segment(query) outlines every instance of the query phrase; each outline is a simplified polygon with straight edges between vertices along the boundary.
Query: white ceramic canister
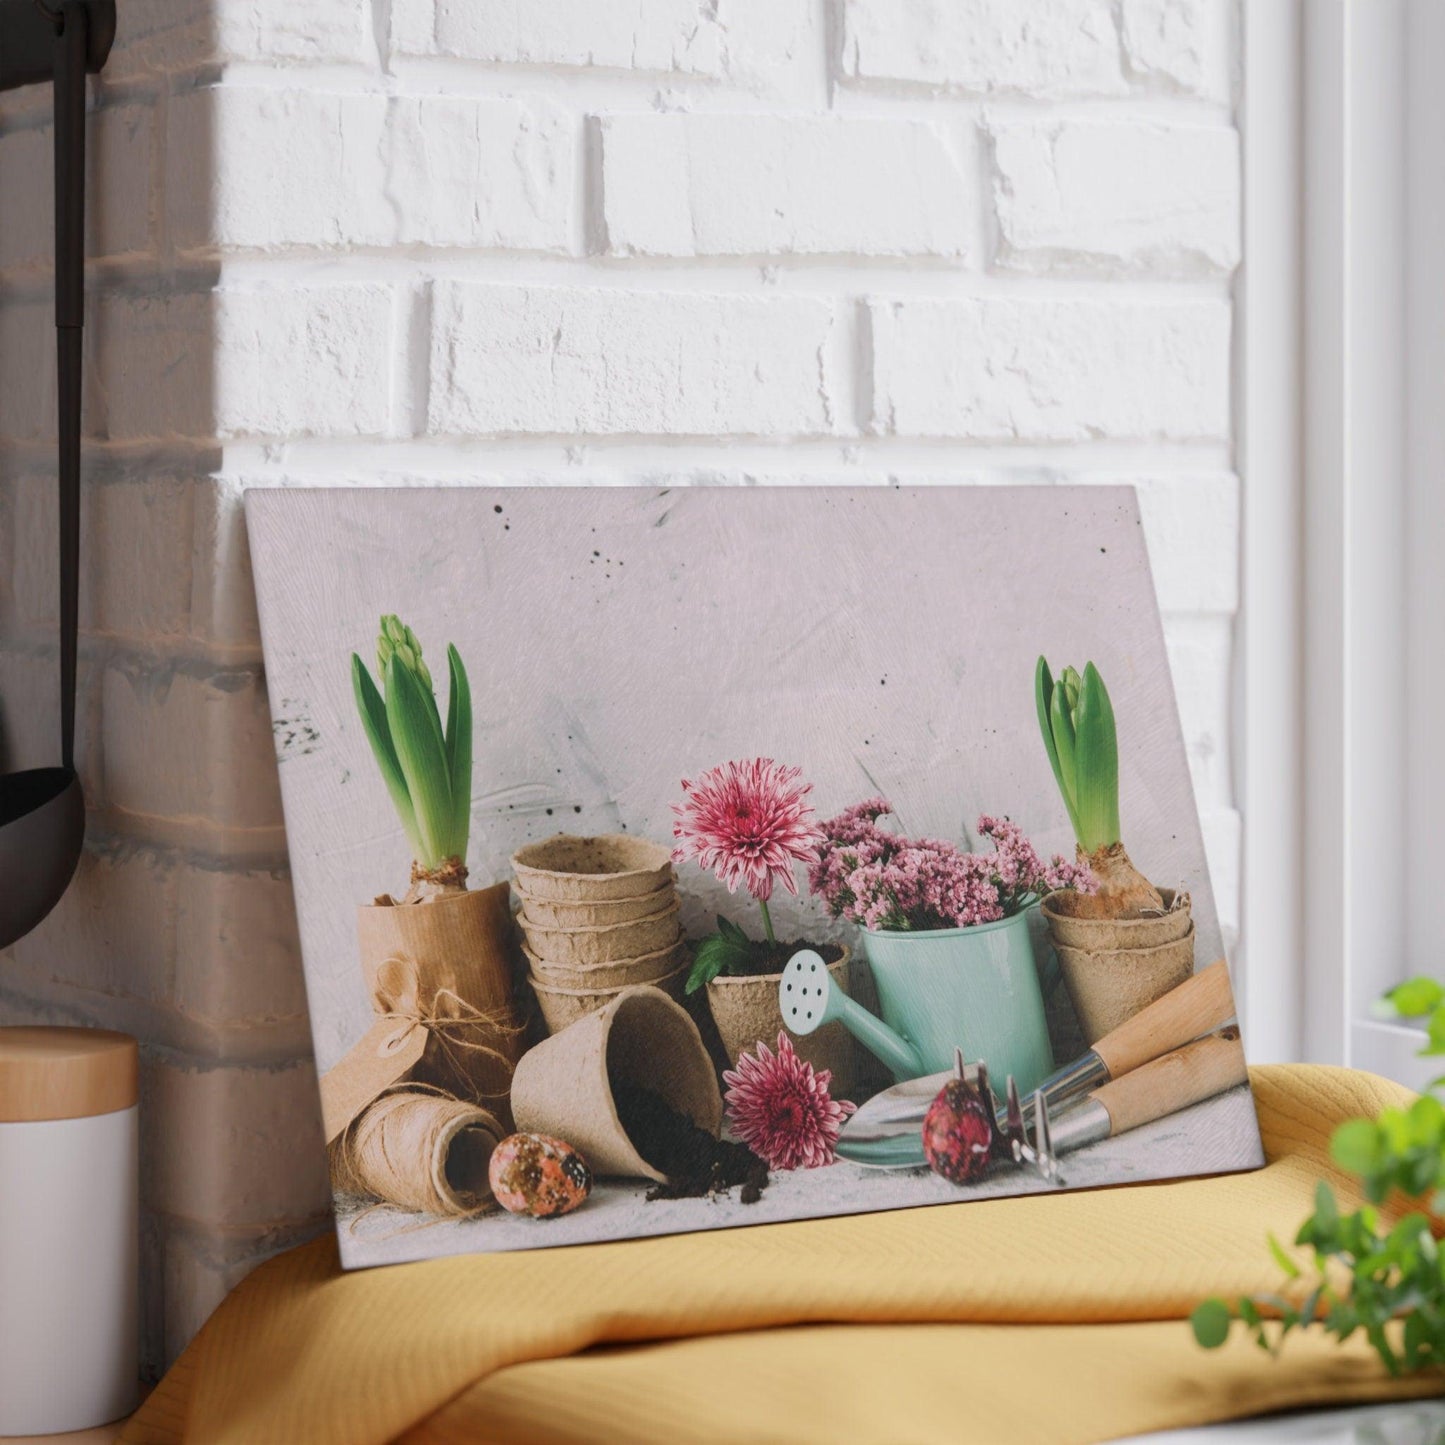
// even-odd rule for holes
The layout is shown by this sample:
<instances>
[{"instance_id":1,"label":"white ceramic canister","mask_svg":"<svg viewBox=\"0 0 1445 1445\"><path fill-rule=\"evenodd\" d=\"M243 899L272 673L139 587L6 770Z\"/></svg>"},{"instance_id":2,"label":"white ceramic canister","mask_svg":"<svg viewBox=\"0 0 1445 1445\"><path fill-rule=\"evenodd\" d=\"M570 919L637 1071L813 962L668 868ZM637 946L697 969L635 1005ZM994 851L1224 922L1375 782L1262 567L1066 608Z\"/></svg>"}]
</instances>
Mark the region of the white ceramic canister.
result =
<instances>
[{"instance_id":1,"label":"white ceramic canister","mask_svg":"<svg viewBox=\"0 0 1445 1445\"><path fill-rule=\"evenodd\" d=\"M0 1027L0 1437L77 1431L124 1417L136 1406L138 1370L138 1054L135 1040L120 1033L78 1028Z\"/></svg>"}]
</instances>

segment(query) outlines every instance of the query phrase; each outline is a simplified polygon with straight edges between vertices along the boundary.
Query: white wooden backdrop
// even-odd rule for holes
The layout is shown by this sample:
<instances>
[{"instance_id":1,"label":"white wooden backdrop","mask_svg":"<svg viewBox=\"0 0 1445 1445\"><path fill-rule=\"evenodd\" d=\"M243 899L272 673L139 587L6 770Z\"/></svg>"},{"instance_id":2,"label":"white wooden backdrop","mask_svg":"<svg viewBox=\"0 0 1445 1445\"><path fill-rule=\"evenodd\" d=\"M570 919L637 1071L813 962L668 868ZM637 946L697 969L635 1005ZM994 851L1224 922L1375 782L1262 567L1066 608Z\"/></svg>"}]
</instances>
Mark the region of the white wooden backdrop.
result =
<instances>
[{"instance_id":1,"label":"white wooden backdrop","mask_svg":"<svg viewBox=\"0 0 1445 1445\"><path fill-rule=\"evenodd\" d=\"M1056 666L1093 659L1106 677L1120 725L1123 830L1135 862L1159 883L1192 891L1201 964L1223 953L1151 577L1132 488L506 488L271 490L248 493L247 508L318 1067L330 1067L370 1019L356 954L355 907L406 884L409 854L355 714L348 668L353 649L373 667L378 615L395 611L418 632L445 704L445 644L455 642L471 675L476 723L470 864L476 884L507 876L513 849L556 831L626 831L668 841L680 780L728 758L767 754L803 767L822 816L878 791L891 798L909 832L961 838L983 811L1015 816L1041 846L1072 852L1072 839L1034 720L1033 666L1040 651ZM719 909L755 930L756 908L689 864L680 870L688 929L703 932ZM780 929L819 936L823 910L805 895L775 902Z\"/></svg>"}]
</instances>

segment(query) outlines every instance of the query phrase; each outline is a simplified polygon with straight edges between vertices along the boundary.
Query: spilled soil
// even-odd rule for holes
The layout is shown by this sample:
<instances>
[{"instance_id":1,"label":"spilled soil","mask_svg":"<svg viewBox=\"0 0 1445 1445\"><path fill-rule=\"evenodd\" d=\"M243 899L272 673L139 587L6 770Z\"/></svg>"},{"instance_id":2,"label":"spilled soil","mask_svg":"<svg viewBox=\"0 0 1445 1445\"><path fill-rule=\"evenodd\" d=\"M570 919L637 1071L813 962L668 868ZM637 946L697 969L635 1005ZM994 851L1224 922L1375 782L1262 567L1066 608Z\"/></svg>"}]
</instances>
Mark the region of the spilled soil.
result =
<instances>
[{"instance_id":1,"label":"spilled soil","mask_svg":"<svg viewBox=\"0 0 1445 1445\"><path fill-rule=\"evenodd\" d=\"M670 1183L656 1185L647 1192L647 1200L707 1197L728 1192L733 1186L741 1186L740 1199L744 1204L757 1202L769 1181L767 1166L744 1145L719 1140L673 1109L653 1091L637 1086L621 1085L614 1090L614 1099L620 1122L639 1153L650 1165L668 1176Z\"/></svg>"}]
</instances>

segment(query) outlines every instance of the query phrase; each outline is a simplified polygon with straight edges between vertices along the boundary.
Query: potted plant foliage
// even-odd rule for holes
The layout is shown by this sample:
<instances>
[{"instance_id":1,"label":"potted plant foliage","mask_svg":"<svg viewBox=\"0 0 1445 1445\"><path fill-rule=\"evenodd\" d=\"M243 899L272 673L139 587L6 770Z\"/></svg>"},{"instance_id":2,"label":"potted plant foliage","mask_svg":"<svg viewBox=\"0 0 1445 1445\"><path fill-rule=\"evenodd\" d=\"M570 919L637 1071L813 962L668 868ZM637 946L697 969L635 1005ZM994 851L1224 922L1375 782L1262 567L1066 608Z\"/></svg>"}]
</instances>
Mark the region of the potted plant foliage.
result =
<instances>
[{"instance_id":1,"label":"potted plant foliage","mask_svg":"<svg viewBox=\"0 0 1445 1445\"><path fill-rule=\"evenodd\" d=\"M467 887L472 763L472 708L467 674L455 647L448 646L449 697L446 724L442 724L431 677L416 635L394 615L382 617L377 645L379 688L359 656L351 656L353 688L363 728L412 852L409 885L400 900L385 892L358 911L363 974L378 1010L428 1022L433 1042L427 1054L438 1084L460 1094L492 1099L505 1098L520 1035L513 1009L511 964L512 926L507 882L476 891Z\"/></svg>"},{"instance_id":2,"label":"potted plant foliage","mask_svg":"<svg viewBox=\"0 0 1445 1445\"><path fill-rule=\"evenodd\" d=\"M1000 1080L1011 1073L1026 1092L1051 1071L1053 1063L1027 914L1045 894L1058 890L1085 892L1094 885L1086 869L1057 856L1046 864L1014 822L986 815L978 818L978 833L994 845L991 853L966 852L949 841L907 838L880 825L893 809L883 797L860 802L824 824L817 859L810 869L810 886L834 915L859 925L887 1029L900 1045L885 1060L895 1072L926 1074L949 1068L956 1046L971 1058L984 1057Z\"/></svg>"},{"instance_id":3,"label":"potted plant foliage","mask_svg":"<svg viewBox=\"0 0 1445 1445\"><path fill-rule=\"evenodd\" d=\"M1157 887L1136 870L1122 841L1119 816L1119 766L1115 714L1103 679L1091 661L1082 672L1066 667L1056 683L1042 655L1036 665L1035 687L1038 716L1046 752L1076 836L1078 858L1098 883L1091 892L1067 891L1045 897L1042 909L1081 1024L1090 1044L1190 976L1194 965L1194 932L1188 895Z\"/></svg>"},{"instance_id":4,"label":"potted plant foliage","mask_svg":"<svg viewBox=\"0 0 1445 1445\"><path fill-rule=\"evenodd\" d=\"M684 800L673 804L676 864L693 859L716 874L732 894L742 887L757 901L764 938L754 940L742 927L719 914L716 932L698 943L686 987L689 994L705 988L710 1010L730 1062L735 1065L744 1051L773 1044L784 1027L777 995L782 969L797 950L812 947L823 957L835 981L847 991L850 950L843 944L777 939L769 905L776 883L797 896L796 863L813 864L820 836L809 801L812 785L801 780L801 770L766 758L725 762L694 780L683 779ZM853 1043L843 1027L831 1024L799 1043L798 1054L817 1070L831 1070L834 1089L844 1093L853 1083Z\"/></svg>"}]
</instances>

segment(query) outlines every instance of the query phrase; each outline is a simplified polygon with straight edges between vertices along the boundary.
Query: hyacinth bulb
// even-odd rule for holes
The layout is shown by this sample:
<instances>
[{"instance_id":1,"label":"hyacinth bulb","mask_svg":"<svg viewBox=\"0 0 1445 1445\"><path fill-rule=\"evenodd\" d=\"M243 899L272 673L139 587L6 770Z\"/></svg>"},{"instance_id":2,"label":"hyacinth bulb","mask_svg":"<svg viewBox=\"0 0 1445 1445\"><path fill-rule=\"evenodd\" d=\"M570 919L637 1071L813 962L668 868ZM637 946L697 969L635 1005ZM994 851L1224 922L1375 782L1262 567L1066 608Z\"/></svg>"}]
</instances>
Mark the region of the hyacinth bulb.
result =
<instances>
[{"instance_id":1,"label":"hyacinth bulb","mask_svg":"<svg viewBox=\"0 0 1445 1445\"><path fill-rule=\"evenodd\" d=\"M956 1184L976 1182L984 1177L989 1169L995 1134L992 1112L978 1091L963 1079L953 1079L942 1088L925 1114L922 1130L924 1154L932 1171Z\"/></svg>"}]
</instances>

